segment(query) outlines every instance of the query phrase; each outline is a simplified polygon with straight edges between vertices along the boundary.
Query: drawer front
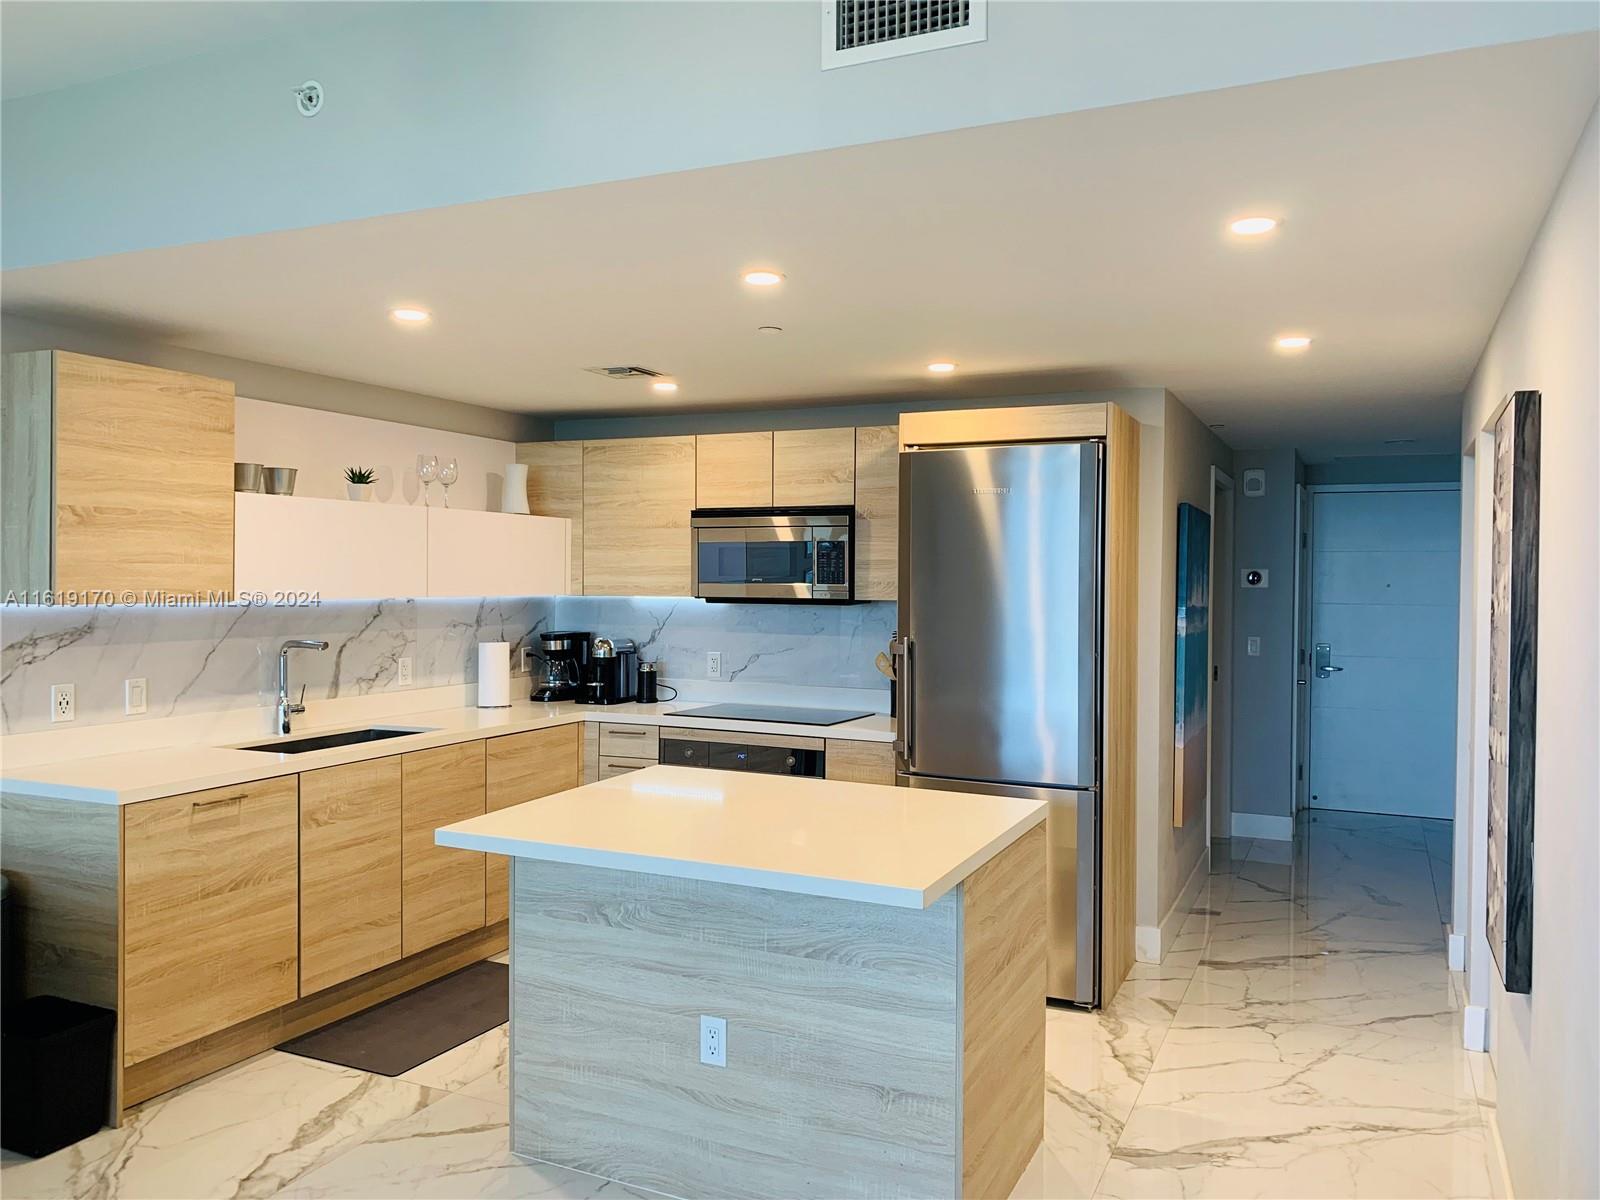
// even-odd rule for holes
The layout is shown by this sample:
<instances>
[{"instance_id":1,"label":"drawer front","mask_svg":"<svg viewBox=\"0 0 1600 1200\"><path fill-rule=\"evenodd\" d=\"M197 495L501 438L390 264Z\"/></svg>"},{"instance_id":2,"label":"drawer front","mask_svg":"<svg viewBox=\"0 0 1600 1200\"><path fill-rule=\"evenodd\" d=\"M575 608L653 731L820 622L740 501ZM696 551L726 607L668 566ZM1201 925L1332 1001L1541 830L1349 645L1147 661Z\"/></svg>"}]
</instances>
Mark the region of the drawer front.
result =
<instances>
[{"instance_id":1,"label":"drawer front","mask_svg":"<svg viewBox=\"0 0 1600 1200\"><path fill-rule=\"evenodd\" d=\"M654 759L658 756L659 744L659 730L657 726L601 723L599 727L599 752L602 757L611 756Z\"/></svg>"},{"instance_id":2,"label":"drawer front","mask_svg":"<svg viewBox=\"0 0 1600 1200\"><path fill-rule=\"evenodd\" d=\"M401 956L402 874L402 759L394 756L302 773L300 777L300 975L302 995L307 995L395 961Z\"/></svg>"},{"instance_id":3,"label":"drawer front","mask_svg":"<svg viewBox=\"0 0 1600 1200\"><path fill-rule=\"evenodd\" d=\"M599 761L598 778L603 780L651 766L656 765L656 759L602 755Z\"/></svg>"},{"instance_id":4,"label":"drawer front","mask_svg":"<svg viewBox=\"0 0 1600 1200\"><path fill-rule=\"evenodd\" d=\"M243 786L182 795L130 805L124 809L124 1065L134 1064L296 1000L298 992L298 779L292 776Z\"/></svg>"},{"instance_id":5,"label":"drawer front","mask_svg":"<svg viewBox=\"0 0 1600 1200\"><path fill-rule=\"evenodd\" d=\"M435 829L485 812L485 746L481 740L403 755L402 763L403 823L403 877L402 954L409 955L482 927L485 922L485 854L435 845Z\"/></svg>"},{"instance_id":6,"label":"drawer front","mask_svg":"<svg viewBox=\"0 0 1600 1200\"><path fill-rule=\"evenodd\" d=\"M493 811L579 786L581 770L581 726L573 725L489 739L486 753L487 811ZM486 854L485 924L506 920L509 914L509 860L505 855Z\"/></svg>"}]
</instances>

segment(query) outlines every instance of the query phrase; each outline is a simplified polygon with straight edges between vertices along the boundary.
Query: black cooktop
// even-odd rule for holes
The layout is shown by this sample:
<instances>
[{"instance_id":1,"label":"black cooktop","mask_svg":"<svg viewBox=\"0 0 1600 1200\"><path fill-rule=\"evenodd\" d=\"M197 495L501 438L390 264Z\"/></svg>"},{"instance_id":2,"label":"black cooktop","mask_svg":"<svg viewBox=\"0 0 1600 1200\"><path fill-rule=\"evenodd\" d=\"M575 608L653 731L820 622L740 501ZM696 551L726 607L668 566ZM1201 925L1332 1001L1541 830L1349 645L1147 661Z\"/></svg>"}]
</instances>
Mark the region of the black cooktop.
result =
<instances>
[{"instance_id":1,"label":"black cooktop","mask_svg":"<svg viewBox=\"0 0 1600 1200\"><path fill-rule=\"evenodd\" d=\"M765 705L726 703L675 712L672 716L681 717L782 723L817 726L831 726L871 715L867 712L809 708L799 708Z\"/></svg>"}]
</instances>

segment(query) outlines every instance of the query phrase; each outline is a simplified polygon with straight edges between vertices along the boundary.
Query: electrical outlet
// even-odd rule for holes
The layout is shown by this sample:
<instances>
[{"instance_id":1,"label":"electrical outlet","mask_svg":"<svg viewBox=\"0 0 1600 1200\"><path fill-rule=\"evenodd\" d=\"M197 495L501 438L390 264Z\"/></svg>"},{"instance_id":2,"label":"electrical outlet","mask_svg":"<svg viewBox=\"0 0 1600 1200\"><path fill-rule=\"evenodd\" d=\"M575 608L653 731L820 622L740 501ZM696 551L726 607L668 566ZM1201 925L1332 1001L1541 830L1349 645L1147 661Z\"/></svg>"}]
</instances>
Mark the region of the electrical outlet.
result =
<instances>
[{"instance_id":1,"label":"electrical outlet","mask_svg":"<svg viewBox=\"0 0 1600 1200\"><path fill-rule=\"evenodd\" d=\"M722 658L720 651L709 651L707 655L707 677L711 680L719 680L723 679Z\"/></svg>"},{"instance_id":2,"label":"electrical outlet","mask_svg":"<svg viewBox=\"0 0 1600 1200\"><path fill-rule=\"evenodd\" d=\"M724 1018L700 1015L700 1060L702 1064L723 1068L727 1066L726 1055L726 1022Z\"/></svg>"},{"instance_id":3,"label":"electrical outlet","mask_svg":"<svg viewBox=\"0 0 1600 1200\"><path fill-rule=\"evenodd\" d=\"M409 657L402 657L397 660L397 685L403 687L411 686L413 682L413 660Z\"/></svg>"},{"instance_id":4,"label":"electrical outlet","mask_svg":"<svg viewBox=\"0 0 1600 1200\"><path fill-rule=\"evenodd\" d=\"M51 703L50 719L52 723L75 721L75 686L69 683L52 686L50 691Z\"/></svg>"},{"instance_id":5,"label":"electrical outlet","mask_svg":"<svg viewBox=\"0 0 1600 1200\"><path fill-rule=\"evenodd\" d=\"M532 674L533 666L533 648L529 646L524 646L520 648L520 673L526 675Z\"/></svg>"},{"instance_id":6,"label":"electrical outlet","mask_svg":"<svg viewBox=\"0 0 1600 1200\"><path fill-rule=\"evenodd\" d=\"M146 678L132 678L124 680L124 709L125 715L135 715L144 714L147 710L147 702L148 684Z\"/></svg>"},{"instance_id":7,"label":"electrical outlet","mask_svg":"<svg viewBox=\"0 0 1600 1200\"><path fill-rule=\"evenodd\" d=\"M1252 636L1247 638L1247 656L1254 657L1259 657L1261 653L1261 639L1257 636Z\"/></svg>"}]
</instances>

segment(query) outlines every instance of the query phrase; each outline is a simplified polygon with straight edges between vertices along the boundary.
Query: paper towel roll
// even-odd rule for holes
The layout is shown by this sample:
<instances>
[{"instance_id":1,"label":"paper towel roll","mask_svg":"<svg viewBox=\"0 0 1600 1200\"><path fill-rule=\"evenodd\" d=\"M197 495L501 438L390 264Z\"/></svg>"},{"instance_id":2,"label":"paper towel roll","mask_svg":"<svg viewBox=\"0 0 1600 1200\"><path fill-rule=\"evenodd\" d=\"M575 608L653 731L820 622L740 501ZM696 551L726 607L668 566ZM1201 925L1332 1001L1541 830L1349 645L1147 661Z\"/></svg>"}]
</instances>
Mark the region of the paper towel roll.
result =
<instances>
[{"instance_id":1,"label":"paper towel roll","mask_svg":"<svg viewBox=\"0 0 1600 1200\"><path fill-rule=\"evenodd\" d=\"M511 700L510 673L510 644L504 641L479 643L477 668L478 678L478 695L477 706L483 708L509 707Z\"/></svg>"}]
</instances>

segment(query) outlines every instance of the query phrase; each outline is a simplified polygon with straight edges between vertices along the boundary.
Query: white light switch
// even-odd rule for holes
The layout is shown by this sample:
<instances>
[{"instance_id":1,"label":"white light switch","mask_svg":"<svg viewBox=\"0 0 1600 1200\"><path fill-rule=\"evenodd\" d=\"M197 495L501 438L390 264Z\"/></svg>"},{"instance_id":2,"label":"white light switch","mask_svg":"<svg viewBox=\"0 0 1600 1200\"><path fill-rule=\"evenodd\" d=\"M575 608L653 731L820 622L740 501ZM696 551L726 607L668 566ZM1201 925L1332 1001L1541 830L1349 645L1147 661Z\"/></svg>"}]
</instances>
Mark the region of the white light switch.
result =
<instances>
[{"instance_id":1,"label":"white light switch","mask_svg":"<svg viewBox=\"0 0 1600 1200\"><path fill-rule=\"evenodd\" d=\"M135 715L147 713L147 698L148 686L146 678L131 678L124 681L125 698L124 707L125 715Z\"/></svg>"},{"instance_id":2,"label":"white light switch","mask_svg":"<svg viewBox=\"0 0 1600 1200\"><path fill-rule=\"evenodd\" d=\"M1259 657L1261 652L1261 639L1257 636L1252 636L1247 638L1247 656L1254 657Z\"/></svg>"}]
</instances>

